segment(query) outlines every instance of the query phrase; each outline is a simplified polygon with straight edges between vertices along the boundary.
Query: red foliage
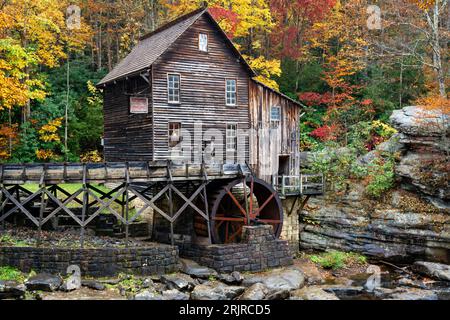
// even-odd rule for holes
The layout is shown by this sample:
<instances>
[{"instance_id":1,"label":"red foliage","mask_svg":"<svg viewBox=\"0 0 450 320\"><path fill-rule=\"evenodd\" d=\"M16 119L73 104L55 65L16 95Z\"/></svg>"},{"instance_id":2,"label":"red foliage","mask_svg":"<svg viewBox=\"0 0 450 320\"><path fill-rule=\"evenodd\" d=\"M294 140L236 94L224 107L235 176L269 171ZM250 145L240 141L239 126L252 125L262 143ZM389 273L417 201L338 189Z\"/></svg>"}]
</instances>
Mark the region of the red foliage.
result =
<instances>
[{"instance_id":1,"label":"red foliage","mask_svg":"<svg viewBox=\"0 0 450 320\"><path fill-rule=\"evenodd\" d=\"M385 141L386 140L382 137L377 135L374 135L369 142L365 144L365 149L366 147L367 151L371 151L375 149L376 146Z\"/></svg>"},{"instance_id":2,"label":"red foliage","mask_svg":"<svg viewBox=\"0 0 450 320\"><path fill-rule=\"evenodd\" d=\"M277 26L271 34L271 41L274 47L278 47L280 57L289 57L297 60L300 56L304 35L310 28L312 24L323 19L335 4L337 0L270 0L270 6L272 14L277 22Z\"/></svg>"},{"instance_id":3,"label":"red foliage","mask_svg":"<svg viewBox=\"0 0 450 320\"><path fill-rule=\"evenodd\" d=\"M333 124L332 126L325 125L316 129L310 133L310 137L311 136L321 141L328 141L333 140L333 141L337 139L337 126Z\"/></svg>"},{"instance_id":4,"label":"red foliage","mask_svg":"<svg viewBox=\"0 0 450 320\"><path fill-rule=\"evenodd\" d=\"M305 93L300 93L298 96L300 100L304 103L309 106L316 106L320 104L321 98L321 94L313 92L303 92Z\"/></svg>"},{"instance_id":5,"label":"red foliage","mask_svg":"<svg viewBox=\"0 0 450 320\"><path fill-rule=\"evenodd\" d=\"M227 30L226 35L231 39L233 38L237 28L237 26L239 22L238 14L234 12L230 9L226 9L221 7L216 6L214 7L209 8L209 11L216 21L219 23L223 20L227 21L227 23L231 26L230 30Z\"/></svg>"}]
</instances>

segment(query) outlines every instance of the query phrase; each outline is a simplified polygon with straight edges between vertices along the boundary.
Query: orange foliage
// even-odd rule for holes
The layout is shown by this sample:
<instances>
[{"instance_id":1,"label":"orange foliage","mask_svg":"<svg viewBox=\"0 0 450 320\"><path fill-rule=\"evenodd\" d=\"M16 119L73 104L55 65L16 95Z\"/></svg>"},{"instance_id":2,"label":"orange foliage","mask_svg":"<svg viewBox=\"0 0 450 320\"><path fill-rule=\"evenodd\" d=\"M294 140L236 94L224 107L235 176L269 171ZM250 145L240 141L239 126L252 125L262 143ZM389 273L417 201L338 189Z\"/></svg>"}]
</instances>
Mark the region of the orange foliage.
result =
<instances>
[{"instance_id":1,"label":"orange foliage","mask_svg":"<svg viewBox=\"0 0 450 320\"><path fill-rule=\"evenodd\" d=\"M7 125L0 125L0 159L7 159L11 156L10 152L10 148L16 142L17 138L17 128L18 128L17 124L15 124L11 126Z\"/></svg>"}]
</instances>

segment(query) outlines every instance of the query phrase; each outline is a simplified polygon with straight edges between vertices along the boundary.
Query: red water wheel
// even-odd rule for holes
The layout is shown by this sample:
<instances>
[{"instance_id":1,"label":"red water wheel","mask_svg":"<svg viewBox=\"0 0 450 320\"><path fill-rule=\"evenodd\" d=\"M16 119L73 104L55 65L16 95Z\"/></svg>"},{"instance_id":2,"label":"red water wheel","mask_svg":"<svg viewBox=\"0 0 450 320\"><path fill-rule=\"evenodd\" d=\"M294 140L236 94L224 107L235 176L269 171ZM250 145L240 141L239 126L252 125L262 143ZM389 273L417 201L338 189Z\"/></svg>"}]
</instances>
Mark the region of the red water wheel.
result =
<instances>
[{"instance_id":1,"label":"red water wheel","mask_svg":"<svg viewBox=\"0 0 450 320\"><path fill-rule=\"evenodd\" d=\"M246 225L256 225L267 224L273 226L274 234L278 239L281 232L283 219L283 212L281 202L276 191L272 187L264 181L250 176L242 179L237 179L209 190L208 195L208 200L210 211L210 225L211 235L213 243L236 243L241 241L242 235L242 228Z\"/></svg>"}]
</instances>

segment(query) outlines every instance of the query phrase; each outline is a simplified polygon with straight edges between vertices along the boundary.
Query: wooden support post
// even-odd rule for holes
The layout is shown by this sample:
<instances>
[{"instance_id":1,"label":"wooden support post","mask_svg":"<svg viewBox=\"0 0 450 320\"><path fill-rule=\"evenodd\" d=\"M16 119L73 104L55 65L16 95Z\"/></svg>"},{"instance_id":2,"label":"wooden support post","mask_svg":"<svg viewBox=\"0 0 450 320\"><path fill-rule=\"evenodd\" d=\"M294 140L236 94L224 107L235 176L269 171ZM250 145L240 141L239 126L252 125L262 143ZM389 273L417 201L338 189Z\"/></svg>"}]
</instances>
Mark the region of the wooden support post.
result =
<instances>
[{"instance_id":1,"label":"wooden support post","mask_svg":"<svg viewBox=\"0 0 450 320\"><path fill-rule=\"evenodd\" d=\"M0 180L0 214L0 219L3 216L4 212L3 194L4 187L3 182L2 184ZM2 220L0 228L2 232L3 231L5 230L5 220ZM5 199L5 205L7 200L8 199ZM2 169L3 171L3 167L2 165Z\"/></svg>"},{"instance_id":2,"label":"wooden support post","mask_svg":"<svg viewBox=\"0 0 450 320\"><path fill-rule=\"evenodd\" d=\"M126 220L125 226L126 246L127 248L129 244L129 197L129 193L128 195L130 181L129 176L129 166L127 161L126 166L126 174L125 191L123 195L124 196L125 196L125 222Z\"/></svg>"},{"instance_id":3,"label":"wooden support post","mask_svg":"<svg viewBox=\"0 0 450 320\"><path fill-rule=\"evenodd\" d=\"M41 191L41 199L39 215L38 237L37 242L37 246L41 246L42 233L43 217L46 206L46 199L45 201L46 196L45 192ZM43 171L41 177L39 185L40 189L43 190L45 187L45 171Z\"/></svg>"},{"instance_id":4,"label":"wooden support post","mask_svg":"<svg viewBox=\"0 0 450 320\"><path fill-rule=\"evenodd\" d=\"M88 212L88 201L89 203L88 194L89 194L87 181L86 176L86 166L87 165L83 164L83 187L82 185L83 193L83 200L82 215L81 219L82 225L81 223L80 242L81 248L85 247L84 246L84 238L85 228L84 224L86 216Z\"/></svg>"},{"instance_id":5,"label":"wooden support post","mask_svg":"<svg viewBox=\"0 0 450 320\"><path fill-rule=\"evenodd\" d=\"M210 221L209 210L209 206L207 196L207 192L206 187L208 183L208 176L205 168L203 164L203 172L204 182L202 185L203 190L203 194L205 210L206 222L207 226L208 238L208 243L211 244L212 244L212 239Z\"/></svg>"}]
</instances>

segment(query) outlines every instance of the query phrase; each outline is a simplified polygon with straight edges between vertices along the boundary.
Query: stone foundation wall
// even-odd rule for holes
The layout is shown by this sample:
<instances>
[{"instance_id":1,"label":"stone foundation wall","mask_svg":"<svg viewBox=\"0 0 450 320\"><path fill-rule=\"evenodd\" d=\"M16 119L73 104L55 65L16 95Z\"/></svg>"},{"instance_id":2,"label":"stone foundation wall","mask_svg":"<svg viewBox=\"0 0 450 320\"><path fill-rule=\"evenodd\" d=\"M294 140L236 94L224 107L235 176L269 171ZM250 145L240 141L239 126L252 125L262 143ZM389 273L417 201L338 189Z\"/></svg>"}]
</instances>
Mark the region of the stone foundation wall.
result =
<instances>
[{"instance_id":1,"label":"stone foundation wall","mask_svg":"<svg viewBox=\"0 0 450 320\"><path fill-rule=\"evenodd\" d=\"M299 252L299 234L300 230L299 221L300 208L302 199L298 199L295 202L295 197L287 197L286 199L282 199L283 211L283 224L282 231L280 237L282 239L288 241L288 242L293 253Z\"/></svg>"},{"instance_id":2,"label":"stone foundation wall","mask_svg":"<svg viewBox=\"0 0 450 320\"><path fill-rule=\"evenodd\" d=\"M293 262L292 254L287 241L274 239L273 230L271 226L243 226L243 238L241 243L237 244L208 245L188 244L182 245L180 249L180 255L194 260L199 263L215 269L219 272L246 271L261 271L270 268L291 265Z\"/></svg>"},{"instance_id":3,"label":"stone foundation wall","mask_svg":"<svg viewBox=\"0 0 450 320\"><path fill-rule=\"evenodd\" d=\"M92 249L70 248L48 248L26 247L0 247L0 266L13 266L18 268L24 272L29 272L33 270L37 272L41 272L66 274L67 267L70 265L78 265L82 271L82 276L86 275L95 277L112 276L122 273L128 273L140 275L147 275L169 273L177 271L179 258L178 249L169 245L159 244L155 244L150 246L131 248L100 248Z\"/></svg>"}]
</instances>

